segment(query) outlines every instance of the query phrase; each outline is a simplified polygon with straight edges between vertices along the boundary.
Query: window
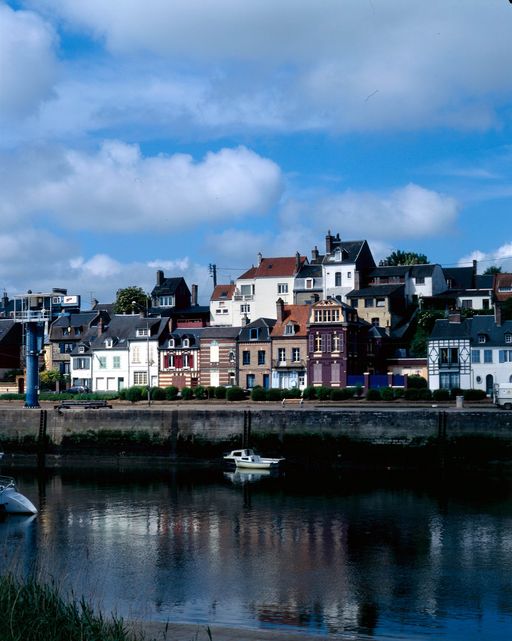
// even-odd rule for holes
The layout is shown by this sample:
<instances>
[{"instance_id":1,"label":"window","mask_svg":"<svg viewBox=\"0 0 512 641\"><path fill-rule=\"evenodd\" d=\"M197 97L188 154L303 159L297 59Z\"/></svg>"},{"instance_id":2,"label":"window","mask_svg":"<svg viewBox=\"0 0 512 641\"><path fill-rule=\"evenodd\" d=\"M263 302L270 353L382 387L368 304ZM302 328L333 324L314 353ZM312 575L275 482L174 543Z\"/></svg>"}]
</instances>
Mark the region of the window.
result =
<instances>
[{"instance_id":1,"label":"window","mask_svg":"<svg viewBox=\"0 0 512 641\"><path fill-rule=\"evenodd\" d=\"M185 348L188 348L190 345L190 340L187 338L183 338L182 346Z\"/></svg>"},{"instance_id":2,"label":"window","mask_svg":"<svg viewBox=\"0 0 512 641\"><path fill-rule=\"evenodd\" d=\"M285 335L294 335L295 333L295 325L294 327L293 323L288 323L285 327Z\"/></svg>"},{"instance_id":3,"label":"window","mask_svg":"<svg viewBox=\"0 0 512 641\"><path fill-rule=\"evenodd\" d=\"M113 359L113 368L116 369L120 368L121 364L121 360L120 356L114 356Z\"/></svg>"},{"instance_id":4,"label":"window","mask_svg":"<svg viewBox=\"0 0 512 641\"><path fill-rule=\"evenodd\" d=\"M250 305L248 304L241 304L240 307L240 312L241 314L245 314L250 313Z\"/></svg>"},{"instance_id":5,"label":"window","mask_svg":"<svg viewBox=\"0 0 512 641\"><path fill-rule=\"evenodd\" d=\"M385 307L385 299L383 298L377 298L376 301L376 307Z\"/></svg>"},{"instance_id":6,"label":"window","mask_svg":"<svg viewBox=\"0 0 512 641\"><path fill-rule=\"evenodd\" d=\"M379 327L380 325L380 319L377 317L371 319L371 324L376 327Z\"/></svg>"},{"instance_id":7,"label":"window","mask_svg":"<svg viewBox=\"0 0 512 641\"><path fill-rule=\"evenodd\" d=\"M112 348L113 344L113 339L111 338L106 338L104 342L105 348L109 349Z\"/></svg>"},{"instance_id":8,"label":"window","mask_svg":"<svg viewBox=\"0 0 512 641\"><path fill-rule=\"evenodd\" d=\"M314 279L310 278L306 278L308 279L305 279L305 288L308 289L312 289L314 284Z\"/></svg>"},{"instance_id":9,"label":"window","mask_svg":"<svg viewBox=\"0 0 512 641\"><path fill-rule=\"evenodd\" d=\"M145 328L137 328L136 332L136 336L141 337L145 337L149 335L149 328L147 327L143 327Z\"/></svg>"},{"instance_id":10,"label":"window","mask_svg":"<svg viewBox=\"0 0 512 641\"><path fill-rule=\"evenodd\" d=\"M487 343L486 342L486 336L483 334L479 334L478 337L478 343L483 344Z\"/></svg>"},{"instance_id":11,"label":"window","mask_svg":"<svg viewBox=\"0 0 512 641\"><path fill-rule=\"evenodd\" d=\"M315 309L314 316L314 322L322 323L339 322L340 318L340 312L339 308L332 309L330 308L319 308Z\"/></svg>"},{"instance_id":12,"label":"window","mask_svg":"<svg viewBox=\"0 0 512 641\"><path fill-rule=\"evenodd\" d=\"M253 374L247 374L246 379L246 388L248 389L252 389L255 385L255 375Z\"/></svg>"},{"instance_id":13,"label":"window","mask_svg":"<svg viewBox=\"0 0 512 641\"><path fill-rule=\"evenodd\" d=\"M134 385L147 385L147 372L145 371L138 371L134 372Z\"/></svg>"},{"instance_id":14,"label":"window","mask_svg":"<svg viewBox=\"0 0 512 641\"><path fill-rule=\"evenodd\" d=\"M75 370L80 369L89 369L90 365L90 360L87 356L82 358L75 358L74 361L74 368Z\"/></svg>"},{"instance_id":15,"label":"window","mask_svg":"<svg viewBox=\"0 0 512 641\"><path fill-rule=\"evenodd\" d=\"M166 296L160 296L159 299L159 305L163 307L170 307L174 306L174 296L168 296L170 295Z\"/></svg>"},{"instance_id":16,"label":"window","mask_svg":"<svg viewBox=\"0 0 512 641\"><path fill-rule=\"evenodd\" d=\"M454 365L458 364L458 348L455 347L451 348L440 348L440 363L443 365Z\"/></svg>"},{"instance_id":17,"label":"window","mask_svg":"<svg viewBox=\"0 0 512 641\"><path fill-rule=\"evenodd\" d=\"M314 336L314 348L315 352L321 352L322 350L322 336L318 334Z\"/></svg>"},{"instance_id":18,"label":"window","mask_svg":"<svg viewBox=\"0 0 512 641\"><path fill-rule=\"evenodd\" d=\"M249 333L249 339L252 340L257 340L258 338L258 328L250 328Z\"/></svg>"},{"instance_id":19,"label":"window","mask_svg":"<svg viewBox=\"0 0 512 641\"><path fill-rule=\"evenodd\" d=\"M72 331L71 327L64 327L62 333L63 336L70 336L72 332Z\"/></svg>"},{"instance_id":20,"label":"window","mask_svg":"<svg viewBox=\"0 0 512 641\"><path fill-rule=\"evenodd\" d=\"M59 343L59 350L61 354L65 354L70 353L73 349L75 344L71 343Z\"/></svg>"},{"instance_id":21,"label":"window","mask_svg":"<svg viewBox=\"0 0 512 641\"><path fill-rule=\"evenodd\" d=\"M332 337L332 351L335 352L339 352L340 350L340 335L338 334L333 334Z\"/></svg>"},{"instance_id":22,"label":"window","mask_svg":"<svg viewBox=\"0 0 512 641\"><path fill-rule=\"evenodd\" d=\"M461 302L461 307L464 309L471 309L473 306L473 301L470 299L462 299Z\"/></svg>"},{"instance_id":23,"label":"window","mask_svg":"<svg viewBox=\"0 0 512 641\"><path fill-rule=\"evenodd\" d=\"M454 372L440 372L440 387L443 389L456 389L460 388L460 377L458 373Z\"/></svg>"},{"instance_id":24,"label":"window","mask_svg":"<svg viewBox=\"0 0 512 641\"><path fill-rule=\"evenodd\" d=\"M132 362L135 363L139 363L141 362L140 357L140 347L137 345L136 344L133 348L132 357Z\"/></svg>"},{"instance_id":25,"label":"window","mask_svg":"<svg viewBox=\"0 0 512 641\"><path fill-rule=\"evenodd\" d=\"M506 333L504 339L505 337L505 343L507 344L511 344L512 342L512 334L510 333Z\"/></svg>"},{"instance_id":26,"label":"window","mask_svg":"<svg viewBox=\"0 0 512 641\"><path fill-rule=\"evenodd\" d=\"M106 357L102 356L98 358L99 362L99 367L102 368L106 368L107 364L107 360Z\"/></svg>"},{"instance_id":27,"label":"window","mask_svg":"<svg viewBox=\"0 0 512 641\"><path fill-rule=\"evenodd\" d=\"M353 272L349 271L347 273L347 279L351 279L352 277L352 273Z\"/></svg>"},{"instance_id":28,"label":"window","mask_svg":"<svg viewBox=\"0 0 512 641\"><path fill-rule=\"evenodd\" d=\"M253 294L253 285L241 285L240 288L240 292L242 296L249 296Z\"/></svg>"},{"instance_id":29,"label":"window","mask_svg":"<svg viewBox=\"0 0 512 641\"><path fill-rule=\"evenodd\" d=\"M492 363L493 361L493 355L492 350L488 349L482 351L484 351L484 363Z\"/></svg>"},{"instance_id":30,"label":"window","mask_svg":"<svg viewBox=\"0 0 512 641\"><path fill-rule=\"evenodd\" d=\"M512 362L512 350L499 350L499 362L501 363L508 362Z\"/></svg>"},{"instance_id":31,"label":"window","mask_svg":"<svg viewBox=\"0 0 512 641\"><path fill-rule=\"evenodd\" d=\"M374 302L373 298L365 298L364 300L364 304L365 308L373 307L374 306Z\"/></svg>"},{"instance_id":32,"label":"window","mask_svg":"<svg viewBox=\"0 0 512 641\"><path fill-rule=\"evenodd\" d=\"M266 352L263 350L259 350L258 353L258 365L263 365L265 364L266 356Z\"/></svg>"},{"instance_id":33,"label":"window","mask_svg":"<svg viewBox=\"0 0 512 641\"><path fill-rule=\"evenodd\" d=\"M170 338L169 341L169 347L174 347L174 338Z\"/></svg>"},{"instance_id":34,"label":"window","mask_svg":"<svg viewBox=\"0 0 512 641\"><path fill-rule=\"evenodd\" d=\"M418 285L424 285L425 283L425 278L423 277L416 277L415 280L415 284Z\"/></svg>"},{"instance_id":35,"label":"window","mask_svg":"<svg viewBox=\"0 0 512 641\"><path fill-rule=\"evenodd\" d=\"M288 284L286 283L278 283L277 288L278 295L279 294L284 294L288 293Z\"/></svg>"},{"instance_id":36,"label":"window","mask_svg":"<svg viewBox=\"0 0 512 641\"><path fill-rule=\"evenodd\" d=\"M230 363L234 363L235 361L235 353L232 349L229 353L228 358Z\"/></svg>"},{"instance_id":37,"label":"window","mask_svg":"<svg viewBox=\"0 0 512 641\"><path fill-rule=\"evenodd\" d=\"M295 362L300 362L300 348L296 347L295 347L293 348L292 349L292 361Z\"/></svg>"},{"instance_id":38,"label":"window","mask_svg":"<svg viewBox=\"0 0 512 641\"><path fill-rule=\"evenodd\" d=\"M250 363L250 351L246 350L245 349L242 353L242 364L245 365L249 365Z\"/></svg>"},{"instance_id":39,"label":"window","mask_svg":"<svg viewBox=\"0 0 512 641\"><path fill-rule=\"evenodd\" d=\"M286 352L285 348L278 348L278 362L281 363L287 362L286 361Z\"/></svg>"},{"instance_id":40,"label":"window","mask_svg":"<svg viewBox=\"0 0 512 641\"><path fill-rule=\"evenodd\" d=\"M356 298L352 299L351 298L351 303L352 307L357 308L359 303L359 300Z\"/></svg>"},{"instance_id":41,"label":"window","mask_svg":"<svg viewBox=\"0 0 512 641\"><path fill-rule=\"evenodd\" d=\"M79 346L78 351L81 354L85 353L85 346L81 345L83 346Z\"/></svg>"},{"instance_id":42,"label":"window","mask_svg":"<svg viewBox=\"0 0 512 641\"><path fill-rule=\"evenodd\" d=\"M480 363L480 350L477 350L475 349L471 351L471 362L474 363Z\"/></svg>"},{"instance_id":43,"label":"window","mask_svg":"<svg viewBox=\"0 0 512 641\"><path fill-rule=\"evenodd\" d=\"M210 363L218 363L219 361L219 346L217 342L218 341L213 341L210 345Z\"/></svg>"},{"instance_id":44,"label":"window","mask_svg":"<svg viewBox=\"0 0 512 641\"><path fill-rule=\"evenodd\" d=\"M340 287L342 283L342 276L341 272L335 272L335 285L336 287Z\"/></svg>"}]
</instances>

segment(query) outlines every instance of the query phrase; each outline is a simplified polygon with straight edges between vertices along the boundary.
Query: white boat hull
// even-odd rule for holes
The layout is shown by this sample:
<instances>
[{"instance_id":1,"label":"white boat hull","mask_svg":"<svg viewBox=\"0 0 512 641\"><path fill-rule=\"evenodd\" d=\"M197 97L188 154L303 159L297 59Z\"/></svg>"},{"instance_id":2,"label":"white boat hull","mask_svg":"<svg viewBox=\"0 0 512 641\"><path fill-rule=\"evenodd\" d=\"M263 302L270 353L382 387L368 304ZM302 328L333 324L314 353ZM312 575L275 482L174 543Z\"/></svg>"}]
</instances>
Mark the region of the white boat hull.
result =
<instances>
[{"instance_id":1,"label":"white boat hull","mask_svg":"<svg viewBox=\"0 0 512 641\"><path fill-rule=\"evenodd\" d=\"M281 460L277 459L269 460L262 459L258 461L250 460L236 460L235 463L236 467L246 469L251 469L268 470L278 466Z\"/></svg>"},{"instance_id":2,"label":"white boat hull","mask_svg":"<svg viewBox=\"0 0 512 641\"><path fill-rule=\"evenodd\" d=\"M250 449L243 449L239 450L234 450L228 455L224 456L224 460L235 462L236 468L260 470L269 470L277 467L285 460L282 458L274 458L262 457Z\"/></svg>"},{"instance_id":3,"label":"white boat hull","mask_svg":"<svg viewBox=\"0 0 512 641\"><path fill-rule=\"evenodd\" d=\"M37 514L37 509L29 499L17 491L13 478L8 477L0 477L0 512L11 514Z\"/></svg>"}]
</instances>

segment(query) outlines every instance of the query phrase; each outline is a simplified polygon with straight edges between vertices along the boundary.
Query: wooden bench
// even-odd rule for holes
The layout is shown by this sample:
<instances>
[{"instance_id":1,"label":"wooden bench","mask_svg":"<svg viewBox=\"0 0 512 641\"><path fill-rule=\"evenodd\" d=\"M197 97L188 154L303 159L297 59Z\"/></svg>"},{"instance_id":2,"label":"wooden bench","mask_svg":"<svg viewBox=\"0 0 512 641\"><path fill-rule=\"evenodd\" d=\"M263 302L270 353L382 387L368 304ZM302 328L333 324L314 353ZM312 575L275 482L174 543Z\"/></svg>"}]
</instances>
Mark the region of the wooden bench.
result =
<instances>
[{"instance_id":1,"label":"wooden bench","mask_svg":"<svg viewBox=\"0 0 512 641\"><path fill-rule=\"evenodd\" d=\"M110 404L108 404L106 400L62 400L59 404L54 406L54 409L71 409L73 408L78 409L82 408L87 409L113 408Z\"/></svg>"},{"instance_id":2,"label":"wooden bench","mask_svg":"<svg viewBox=\"0 0 512 641\"><path fill-rule=\"evenodd\" d=\"M303 404L303 398L283 398L282 401L282 406L285 406L285 404L297 404L302 406Z\"/></svg>"}]
</instances>

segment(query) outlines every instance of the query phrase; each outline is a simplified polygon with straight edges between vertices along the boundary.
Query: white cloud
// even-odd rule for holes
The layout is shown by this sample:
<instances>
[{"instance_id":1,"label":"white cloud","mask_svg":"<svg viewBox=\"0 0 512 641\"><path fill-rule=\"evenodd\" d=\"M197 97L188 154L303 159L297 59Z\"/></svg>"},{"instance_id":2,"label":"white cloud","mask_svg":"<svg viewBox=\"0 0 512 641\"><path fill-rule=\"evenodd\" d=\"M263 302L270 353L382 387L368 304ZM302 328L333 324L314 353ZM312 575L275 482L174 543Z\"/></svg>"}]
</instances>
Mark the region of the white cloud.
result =
<instances>
[{"instance_id":1,"label":"white cloud","mask_svg":"<svg viewBox=\"0 0 512 641\"><path fill-rule=\"evenodd\" d=\"M14 11L2 3L0 7L0 121L9 122L26 116L36 111L44 101L53 96L53 90L58 74L58 64L55 55L56 36L51 26L34 13L26 11Z\"/></svg>"},{"instance_id":2,"label":"white cloud","mask_svg":"<svg viewBox=\"0 0 512 641\"><path fill-rule=\"evenodd\" d=\"M497 108L511 103L512 75L508 72L510 48L510 8L506 2L467 2L462 11L459 0L447 0L442 3L417 3L406 0L343 0L325 0L320 10L315 1L221 0L206 3L202 0L90 0L80 3L73 0L32 0L26 4L42 12L57 25L63 22L102 41L115 59L139 60L138 83L147 82L150 91L136 94L141 104L155 109L156 119L166 121L164 114L174 114L167 122L179 129L183 117L194 126L219 128L223 131L242 126L280 130L323 129L339 131L448 126L483 129L498 124ZM98 104L93 121L101 115L108 121L116 114L128 117L122 102ZM163 71L163 67L185 70L200 90L191 101L186 83ZM101 91L93 89L84 95L101 102ZM112 76L113 88L124 85Z\"/></svg>"},{"instance_id":3,"label":"white cloud","mask_svg":"<svg viewBox=\"0 0 512 641\"><path fill-rule=\"evenodd\" d=\"M419 238L434 235L449 228L456 220L459 207L455 199L445 195L414 184L409 184L403 187L388 193L357 192L352 190L324 196L312 201L299 203L291 201L284 206L281 213L284 224L290 226L307 219L317 231L329 229L342 231L345 238L358 239L372 238L389 239Z\"/></svg>"},{"instance_id":4,"label":"white cloud","mask_svg":"<svg viewBox=\"0 0 512 641\"><path fill-rule=\"evenodd\" d=\"M14 158L7 153L0 161L0 168L4 167L3 196L0 211L4 218L11 221L36 217L41 212L51 216L61 225L69 228L126 232L156 230L177 231L266 212L278 201L283 187L280 169L275 163L243 147L207 153L201 161L195 162L190 155L180 154L144 157L137 145L130 145L117 141L106 141L97 153L69 150L36 150Z\"/></svg>"},{"instance_id":5,"label":"white cloud","mask_svg":"<svg viewBox=\"0 0 512 641\"><path fill-rule=\"evenodd\" d=\"M478 264L478 272L483 273L488 267L493 266L501 267L503 272L512 272L512 241L510 241L493 250L486 252L479 250L475 250L467 255L459 259L458 264L461 266L466 266L476 260Z\"/></svg>"}]
</instances>

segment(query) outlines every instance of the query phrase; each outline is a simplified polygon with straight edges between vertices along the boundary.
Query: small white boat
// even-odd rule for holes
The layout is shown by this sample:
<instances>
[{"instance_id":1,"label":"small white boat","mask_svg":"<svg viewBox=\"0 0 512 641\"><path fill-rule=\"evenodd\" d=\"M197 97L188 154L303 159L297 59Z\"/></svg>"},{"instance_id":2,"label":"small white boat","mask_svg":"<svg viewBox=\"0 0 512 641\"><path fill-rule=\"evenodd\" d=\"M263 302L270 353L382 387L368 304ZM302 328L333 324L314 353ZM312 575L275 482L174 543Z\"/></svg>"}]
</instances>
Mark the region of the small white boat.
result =
<instances>
[{"instance_id":1,"label":"small white boat","mask_svg":"<svg viewBox=\"0 0 512 641\"><path fill-rule=\"evenodd\" d=\"M0 476L0 513L17 514L37 514L37 509L29 499L17 491L15 481L12 477Z\"/></svg>"},{"instance_id":2,"label":"small white boat","mask_svg":"<svg viewBox=\"0 0 512 641\"><path fill-rule=\"evenodd\" d=\"M283 458L274 458L262 457L251 449L240 449L238 450L234 450L224 456L224 460L233 461L238 468L255 469L270 469L275 468L281 464L285 459Z\"/></svg>"}]
</instances>

